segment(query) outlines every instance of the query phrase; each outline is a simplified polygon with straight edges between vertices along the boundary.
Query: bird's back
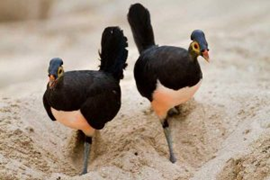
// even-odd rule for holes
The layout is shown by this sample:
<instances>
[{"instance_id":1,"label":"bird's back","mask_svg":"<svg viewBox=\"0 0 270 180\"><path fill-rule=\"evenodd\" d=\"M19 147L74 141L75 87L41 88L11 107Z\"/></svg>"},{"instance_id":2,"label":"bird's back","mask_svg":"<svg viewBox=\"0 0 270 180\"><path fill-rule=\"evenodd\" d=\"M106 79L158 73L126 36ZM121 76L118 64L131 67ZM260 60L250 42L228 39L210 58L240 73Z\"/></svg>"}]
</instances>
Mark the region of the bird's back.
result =
<instances>
[{"instance_id":1,"label":"bird's back","mask_svg":"<svg viewBox=\"0 0 270 180\"><path fill-rule=\"evenodd\" d=\"M107 92L107 91L111 91L115 90L120 92L120 88L118 83L113 77L108 74L98 71L94 71L87 70L83 71L69 71L64 73L63 79L59 80L64 82L56 85L55 89L49 89L44 93L48 93L48 99L50 104L52 104L55 109L69 111L74 110L78 110L82 104L86 101L87 98L91 97L95 97L99 94L103 94Z\"/></svg>"}]
</instances>

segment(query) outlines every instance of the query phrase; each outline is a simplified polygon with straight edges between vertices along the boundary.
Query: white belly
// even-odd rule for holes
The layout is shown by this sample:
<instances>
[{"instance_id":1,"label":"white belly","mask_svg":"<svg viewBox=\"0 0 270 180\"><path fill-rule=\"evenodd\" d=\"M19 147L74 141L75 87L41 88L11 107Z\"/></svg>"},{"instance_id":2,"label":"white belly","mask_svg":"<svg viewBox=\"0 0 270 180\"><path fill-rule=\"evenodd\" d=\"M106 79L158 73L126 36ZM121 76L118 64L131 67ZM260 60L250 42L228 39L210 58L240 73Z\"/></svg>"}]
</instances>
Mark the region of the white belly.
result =
<instances>
[{"instance_id":1,"label":"white belly","mask_svg":"<svg viewBox=\"0 0 270 180\"><path fill-rule=\"evenodd\" d=\"M53 108L51 108L52 113L58 122L59 122L68 127L75 129L82 130L86 135L91 136L94 134L95 129L90 126L87 121L81 113L80 110L74 111L60 111L56 110Z\"/></svg>"},{"instance_id":2,"label":"white belly","mask_svg":"<svg viewBox=\"0 0 270 180\"><path fill-rule=\"evenodd\" d=\"M157 87L153 94L153 98L152 105L153 108L157 114L161 119L166 117L167 113L168 110L189 100L190 99L191 99L198 89L200 87L202 80L200 80L197 84L191 87L187 87L177 90L170 89L164 86L160 83L160 81L157 82Z\"/></svg>"},{"instance_id":3,"label":"white belly","mask_svg":"<svg viewBox=\"0 0 270 180\"><path fill-rule=\"evenodd\" d=\"M181 104L187 101L192 98L200 86L202 81L201 79L197 84L191 87L187 87L177 90L170 89L164 86L158 81L157 86L155 93L160 95L164 95L167 100L165 101L171 102L172 106L173 107L177 105Z\"/></svg>"}]
</instances>

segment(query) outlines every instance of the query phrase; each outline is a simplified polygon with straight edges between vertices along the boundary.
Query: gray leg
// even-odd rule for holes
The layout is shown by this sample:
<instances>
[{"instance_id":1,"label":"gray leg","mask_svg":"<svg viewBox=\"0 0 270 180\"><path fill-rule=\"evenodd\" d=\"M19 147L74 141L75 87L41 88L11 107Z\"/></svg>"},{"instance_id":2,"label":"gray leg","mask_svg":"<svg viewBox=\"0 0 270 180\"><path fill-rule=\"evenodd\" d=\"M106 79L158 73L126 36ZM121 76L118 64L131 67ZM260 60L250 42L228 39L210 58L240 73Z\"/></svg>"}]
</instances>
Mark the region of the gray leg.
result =
<instances>
[{"instance_id":1,"label":"gray leg","mask_svg":"<svg viewBox=\"0 0 270 180\"><path fill-rule=\"evenodd\" d=\"M88 163L88 161L90 154L92 142L92 137L86 137L84 144L84 149L83 164L83 170L81 174L82 175L87 173Z\"/></svg>"},{"instance_id":2,"label":"gray leg","mask_svg":"<svg viewBox=\"0 0 270 180\"><path fill-rule=\"evenodd\" d=\"M163 128L167 142L168 144L170 156L170 161L173 163L177 162L176 161L176 160L173 150L172 142L171 133L167 119L165 119L162 125L163 125Z\"/></svg>"}]
</instances>

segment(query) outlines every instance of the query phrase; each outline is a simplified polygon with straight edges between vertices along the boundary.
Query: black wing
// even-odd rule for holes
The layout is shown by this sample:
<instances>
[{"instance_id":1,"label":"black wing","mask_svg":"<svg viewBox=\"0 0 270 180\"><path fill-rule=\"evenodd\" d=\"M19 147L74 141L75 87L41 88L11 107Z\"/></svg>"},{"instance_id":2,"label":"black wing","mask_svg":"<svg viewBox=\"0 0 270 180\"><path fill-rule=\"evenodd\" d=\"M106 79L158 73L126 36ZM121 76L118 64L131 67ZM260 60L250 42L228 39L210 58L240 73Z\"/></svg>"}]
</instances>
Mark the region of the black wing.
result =
<instances>
[{"instance_id":1,"label":"black wing","mask_svg":"<svg viewBox=\"0 0 270 180\"><path fill-rule=\"evenodd\" d=\"M52 121L55 121L56 120L51 111L51 108L46 98L46 95L47 91L46 91L43 96L43 102L44 108L45 108L48 115Z\"/></svg>"},{"instance_id":2,"label":"black wing","mask_svg":"<svg viewBox=\"0 0 270 180\"><path fill-rule=\"evenodd\" d=\"M86 101L82 106L80 109L81 112L91 126L96 129L102 129L107 122L112 120L115 117L119 110L121 106L121 94L120 87L104 91L94 96L88 97Z\"/></svg>"}]
</instances>

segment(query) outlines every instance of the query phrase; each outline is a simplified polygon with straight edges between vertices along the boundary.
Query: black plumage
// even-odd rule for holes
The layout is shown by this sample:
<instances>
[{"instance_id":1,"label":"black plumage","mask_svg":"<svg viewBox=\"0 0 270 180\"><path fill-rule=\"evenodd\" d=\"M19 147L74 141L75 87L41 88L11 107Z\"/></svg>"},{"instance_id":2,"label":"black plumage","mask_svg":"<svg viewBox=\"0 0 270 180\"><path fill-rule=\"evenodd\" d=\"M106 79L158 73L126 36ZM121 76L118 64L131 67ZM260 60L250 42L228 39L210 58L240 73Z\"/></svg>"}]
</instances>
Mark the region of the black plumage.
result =
<instances>
[{"instance_id":1,"label":"black plumage","mask_svg":"<svg viewBox=\"0 0 270 180\"><path fill-rule=\"evenodd\" d=\"M61 115L66 116L60 113L71 112L75 112L74 117L75 123L71 122L67 122L69 127L76 128L83 131L86 135L86 139L87 147L92 141L92 129L97 130L102 129L106 123L114 118L118 112L121 106L121 91L119 82L123 77L123 69L127 66L126 61L128 53L127 48L127 39L120 28L116 27L107 27L102 34L101 49L100 55L101 61L100 69L97 71L92 70L72 71L64 72L62 65L63 61L59 58L55 58L50 61L49 72L50 81L47 86L47 90L44 94L43 99L44 106L49 116L52 120L62 120ZM84 166L83 173L87 173L87 159L90 147L85 152ZM80 123L84 124L78 128ZM61 117L58 119L54 116ZM77 112L81 113L79 116Z\"/></svg>"},{"instance_id":2,"label":"black plumage","mask_svg":"<svg viewBox=\"0 0 270 180\"><path fill-rule=\"evenodd\" d=\"M134 67L134 75L136 82L137 88L141 95L150 101L153 109L159 117L163 126L165 135L168 142L170 153L170 159L172 162L176 162L173 152L169 127L167 120L168 112L177 110L174 107L186 101L191 98L198 88L199 85L202 78L202 74L200 66L196 58L201 55L208 61L209 58L208 53L208 45L204 33L200 30L196 30L192 32L191 37L192 41L188 50L180 47L168 46L159 46L155 44L154 35L151 23L150 14L148 10L143 6L138 3L131 6L127 17L133 34L134 40L137 46L140 55Z\"/></svg>"},{"instance_id":3,"label":"black plumage","mask_svg":"<svg viewBox=\"0 0 270 180\"><path fill-rule=\"evenodd\" d=\"M189 61L189 55L185 49L177 47L167 46L154 46L141 53L139 58L136 62L134 70L134 74L139 92L145 97L152 101L152 95L155 89L156 89L157 79L159 80L161 84L171 89L176 90L189 86L189 87L193 86L199 82L202 77L202 73L198 61Z\"/></svg>"},{"instance_id":4,"label":"black plumage","mask_svg":"<svg viewBox=\"0 0 270 180\"><path fill-rule=\"evenodd\" d=\"M98 71L85 71L73 71L65 72L64 76L61 79L60 78L52 91L49 87L44 96L44 101L47 101L50 106L57 110L66 111L72 111L80 109L81 112L85 118L92 127L96 129L100 129L104 127L105 123L113 119L116 114L120 108L121 104L121 92L118 81L109 74Z\"/></svg>"}]
</instances>

